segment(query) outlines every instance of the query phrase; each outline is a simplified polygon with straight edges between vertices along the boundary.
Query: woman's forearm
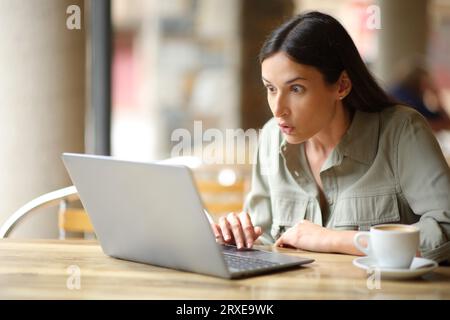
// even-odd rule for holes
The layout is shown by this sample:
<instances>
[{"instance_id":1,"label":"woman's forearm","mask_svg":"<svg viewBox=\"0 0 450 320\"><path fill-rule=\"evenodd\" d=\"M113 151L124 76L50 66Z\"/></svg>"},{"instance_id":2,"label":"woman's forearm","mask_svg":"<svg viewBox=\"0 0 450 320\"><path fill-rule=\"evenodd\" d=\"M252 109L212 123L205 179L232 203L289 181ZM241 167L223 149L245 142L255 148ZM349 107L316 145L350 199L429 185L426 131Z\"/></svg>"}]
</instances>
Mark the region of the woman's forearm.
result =
<instances>
[{"instance_id":1,"label":"woman's forearm","mask_svg":"<svg viewBox=\"0 0 450 320\"><path fill-rule=\"evenodd\" d=\"M348 254L353 255L365 255L361 252L354 246L353 241L354 236L358 231L348 231L332 230L331 233L331 242L330 240L331 246L330 251L332 252Z\"/></svg>"},{"instance_id":2,"label":"woman's forearm","mask_svg":"<svg viewBox=\"0 0 450 320\"><path fill-rule=\"evenodd\" d=\"M357 231L342 231L332 230L331 237L331 242L330 240L331 245L330 252L341 253L353 255L365 255L361 252L353 245L353 238ZM421 258L421 251L417 250L416 256ZM365 240L361 239L363 245L366 246L367 244Z\"/></svg>"}]
</instances>

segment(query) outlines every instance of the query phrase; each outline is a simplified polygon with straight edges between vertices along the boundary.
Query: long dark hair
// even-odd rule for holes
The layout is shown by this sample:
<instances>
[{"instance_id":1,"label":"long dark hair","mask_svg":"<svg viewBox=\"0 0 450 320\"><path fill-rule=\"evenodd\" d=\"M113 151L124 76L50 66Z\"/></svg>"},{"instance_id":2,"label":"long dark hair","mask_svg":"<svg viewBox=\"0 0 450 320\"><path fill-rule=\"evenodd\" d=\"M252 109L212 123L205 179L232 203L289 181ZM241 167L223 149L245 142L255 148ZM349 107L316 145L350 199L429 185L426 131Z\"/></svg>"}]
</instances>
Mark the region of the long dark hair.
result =
<instances>
[{"instance_id":1,"label":"long dark hair","mask_svg":"<svg viewBox=\"0 0 450 320\"><path fill-rule=\"evenodd\" d=\"M259 55L259 60L261 64L265 59L278 52L284 52L292 59L298 63L312 66L318 69L323 75L327 84L334 84L345 69L352 83L352 90L343 100L343 105L352 111L357 110L369 112L378 112L397 103L379 86L365 65L352 39L345 29L335 18L323 13L313 11L296 16L273 31L263 45Z\"/></svg>"}]
</instances>

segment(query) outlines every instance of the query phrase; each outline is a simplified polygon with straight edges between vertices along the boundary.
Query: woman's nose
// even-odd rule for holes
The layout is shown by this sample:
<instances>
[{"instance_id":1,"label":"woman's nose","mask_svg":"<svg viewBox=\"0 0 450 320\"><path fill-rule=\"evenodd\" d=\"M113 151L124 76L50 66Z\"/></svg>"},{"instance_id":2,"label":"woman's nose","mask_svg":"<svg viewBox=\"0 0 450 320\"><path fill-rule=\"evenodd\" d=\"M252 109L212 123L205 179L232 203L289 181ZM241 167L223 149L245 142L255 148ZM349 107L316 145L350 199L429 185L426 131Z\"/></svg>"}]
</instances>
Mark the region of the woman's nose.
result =
<instances>
[{"instance_id":1,"label":"woman's nose","mask_svg":"<svg viewBox=\"0 0 450 320\"><path fill-rule=\"evenodd\" d=\"M274 101L273 109L273 113L275 117L280 117L287 114L288 110L285 103L284 104L283 100L281 96L278 96Z\"/></svg>"}]
</instances>

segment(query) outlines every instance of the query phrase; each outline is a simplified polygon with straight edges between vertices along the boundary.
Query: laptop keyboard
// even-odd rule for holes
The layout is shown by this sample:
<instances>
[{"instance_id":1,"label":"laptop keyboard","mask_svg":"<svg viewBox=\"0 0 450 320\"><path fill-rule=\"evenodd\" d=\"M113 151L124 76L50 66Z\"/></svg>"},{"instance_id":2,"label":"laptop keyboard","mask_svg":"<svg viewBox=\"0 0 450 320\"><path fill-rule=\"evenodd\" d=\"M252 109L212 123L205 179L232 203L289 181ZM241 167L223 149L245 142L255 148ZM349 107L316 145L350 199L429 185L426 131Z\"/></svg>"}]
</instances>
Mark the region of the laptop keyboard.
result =
<instances>
[{"instance_id":1,"label":"laptop keyboard","mask_svg":"<svg viewBox=\"0 0 450 320\"><path fill-rule=\"evenodd\" d=\"M230 269L237 269L238 271L253 270L260 269L269 268L273 266L278 265L278 263L264 260L233 255L228 254L224 254L225 261Z\"/></svg>"}]
</instances>

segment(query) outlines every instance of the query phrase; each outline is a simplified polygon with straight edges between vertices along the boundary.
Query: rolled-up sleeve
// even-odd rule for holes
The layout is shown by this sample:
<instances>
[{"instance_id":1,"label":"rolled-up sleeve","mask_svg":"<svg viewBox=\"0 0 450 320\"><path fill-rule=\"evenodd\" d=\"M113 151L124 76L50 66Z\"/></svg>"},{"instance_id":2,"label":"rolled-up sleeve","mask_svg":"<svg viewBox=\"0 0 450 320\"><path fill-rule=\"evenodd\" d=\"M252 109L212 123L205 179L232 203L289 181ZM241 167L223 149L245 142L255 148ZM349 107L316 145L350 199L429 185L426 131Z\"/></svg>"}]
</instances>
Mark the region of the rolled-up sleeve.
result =
<instances>
[{"instance_id":1,"label":"rolled-up sleeve","mask_svg":"<svg viewBox=\"0 0 450 320\"><path fill-rule=\"evenodd\" d=\"M397 151L397 166L398 180L403 193L414 214L420 215L419 221L415 224L420 230L420 249L422 256L440 262L450 259L450 169L434 136L426 121L419 113L411 112L399 132Z\"/></svg>"}]
</instances>

